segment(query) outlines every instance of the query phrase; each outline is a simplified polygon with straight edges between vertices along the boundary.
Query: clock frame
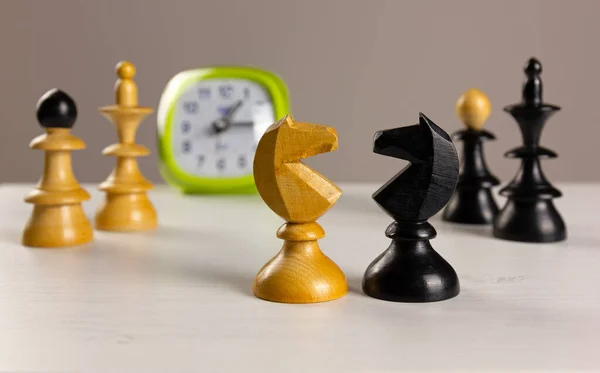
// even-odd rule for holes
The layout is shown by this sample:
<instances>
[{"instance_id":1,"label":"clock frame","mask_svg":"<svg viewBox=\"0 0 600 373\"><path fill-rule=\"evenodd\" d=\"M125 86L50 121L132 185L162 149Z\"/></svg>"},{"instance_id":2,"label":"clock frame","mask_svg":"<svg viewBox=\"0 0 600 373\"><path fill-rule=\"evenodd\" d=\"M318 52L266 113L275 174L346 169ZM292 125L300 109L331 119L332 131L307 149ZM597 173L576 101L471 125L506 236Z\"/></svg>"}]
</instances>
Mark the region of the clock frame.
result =
<instances>
[{"instance_id":1,"label":"clock frame","mask_svg":"<svg viewBox=\"0 0 600 373\"><path fill-rule=\"evenodd\" d=\"M216 66L190 70L179 73L170 80L163 93L157 112L157 130L159 165L159 171L166 182L187 194L253 194L257 192L252 173L246 175L234 177L206 177L190 174L182 169L176 162L172 144L174 111L179 98L192 86L203 80L212 79L241 79L251 81L263 87L271 99L276 121L289 113L290 109L288 90L283 80L274 73L253 67Z\"/></svg>"}]
</instances>

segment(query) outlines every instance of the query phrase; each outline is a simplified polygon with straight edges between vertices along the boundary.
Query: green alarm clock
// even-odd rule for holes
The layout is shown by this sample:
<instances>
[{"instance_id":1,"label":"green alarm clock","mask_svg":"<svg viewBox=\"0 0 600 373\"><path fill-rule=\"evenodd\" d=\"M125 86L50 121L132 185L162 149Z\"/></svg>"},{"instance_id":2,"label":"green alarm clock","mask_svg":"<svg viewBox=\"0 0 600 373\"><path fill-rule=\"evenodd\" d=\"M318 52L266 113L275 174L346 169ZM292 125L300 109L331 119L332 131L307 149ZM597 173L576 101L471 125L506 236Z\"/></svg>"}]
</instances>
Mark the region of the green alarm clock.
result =
<instances>
[{"instance_id":1,"label":"green alarm clock","mask_svg":"<svg viewBox=\"0 0 600 373\"><path fill-rule=\"evenodd\" d=\"M256 192L252 169L255 151L258 142L268 127L290 111L288 91L284 81L273 73L255 68L245 67L208 67L181 72L170 80L161 97L157 113L159 169L166 182L188 194L243 194Z\"/></svg>"}]
</instances>

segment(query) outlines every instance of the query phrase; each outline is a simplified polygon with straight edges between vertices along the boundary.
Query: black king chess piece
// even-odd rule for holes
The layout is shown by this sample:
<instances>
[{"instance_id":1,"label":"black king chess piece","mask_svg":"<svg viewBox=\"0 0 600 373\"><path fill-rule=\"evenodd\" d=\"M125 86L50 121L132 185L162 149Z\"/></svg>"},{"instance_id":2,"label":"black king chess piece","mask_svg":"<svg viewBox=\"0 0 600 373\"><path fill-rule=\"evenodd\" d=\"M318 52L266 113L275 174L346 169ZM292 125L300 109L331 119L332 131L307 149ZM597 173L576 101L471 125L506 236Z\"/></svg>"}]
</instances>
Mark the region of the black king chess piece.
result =
<instances>
[{"instance_id":1,"label":"black king chess piece","mask_svg":"<svg viewBox=\"0 0 600 373\"><path fill-rule=\"evenodd\" d=\"M527 242L554 242L566 239L566 228L562 218L553 203L553 198L561 197L562 193L551 185L541 170L540 159L557 157L556 153L539 145L542 130L548 118L560 109L560 107L542 102L541 62L532 57L527 63L525 69L526 79L523 85L523 91L522 102L503 108L517 120L523 139L523 146L509 151L504 155L508 158L518 158L522 160L521 166L515 178L505 187L500 191L500 195L507 196L508 200L495 219L493 233L498 238L509 240Z\"/></svg>"},{"instance_id":2,"label":"black king chess piece","mask_svg":"<svg viewBox=\"0 0 600 373\"><path fill-rule=\"evenodd\" d=\"M390 246L368 266L364 275L362 285L364 292L371 297L398 302L429 302L445 300L457 296L460 290L458 277L452 266L433 249L429 241L437 236L436 230L426 221L441 210L453 194L457 183L459 166L456 150L448 134L420 112L419 124L400 128L378 131L374 137L374 152L380 154L409 161L410 165L401 171L373 194L373 200L395 220L386 230L385 235L392 239Z\"/></svg>"},{"instance_id":3,"label":"black king chess piece","mask_svg":"<svg viewBox=\"0 0 600 373\"><path fill-rule=\"evenodd\" d=\"M477 89L470 89L461 96L457 102L456 107L457 114L467 128L453 134L454 139L463 141L461 169L456 189L445 209L443 215L444 220L455 223L484 225L491 224L498 212L498 207L492 194L491 188L499 184L499 180L489 171L484 157L483 146L483 140L495 140L495 135L481 128L491 113L491 103L484 93Z\"/></svg>"}]
</instances>

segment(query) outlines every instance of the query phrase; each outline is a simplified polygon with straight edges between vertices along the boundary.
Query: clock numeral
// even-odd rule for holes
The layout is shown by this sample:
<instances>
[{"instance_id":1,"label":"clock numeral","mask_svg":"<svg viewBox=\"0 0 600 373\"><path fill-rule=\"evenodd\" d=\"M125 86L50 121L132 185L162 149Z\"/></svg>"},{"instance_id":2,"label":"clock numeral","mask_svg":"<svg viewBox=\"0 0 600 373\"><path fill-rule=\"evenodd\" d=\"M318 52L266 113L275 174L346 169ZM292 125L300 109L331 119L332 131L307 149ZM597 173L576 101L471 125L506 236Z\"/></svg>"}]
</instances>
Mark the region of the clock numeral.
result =
<instances>
[{"instance_id":1,"label":"clock numeral","mask_svg":"<svg viewBox=\"0 0 600 373\"><path fill-rule=\"evenodd\" d=\"M219 106L218 108L217 106L217 111L219 114L219 115L223 116L227 115L231 108L230 106Z\"/></svg>"},{"instance_id":2,"label":"clock numeral","mask_svg":"<svg viewBox=\"0 0 600 373\"><path fill-rule=\"evenodd\" d=\"M228 148L227 144L222 142L219 140L218 140L215 145L215 147L216 151L220 151L225 150Z\"/></svg>"},{"instance_id":3,"label":"clock numeral","mask_svg":"<svg viewBox=\"0 0 600 373\"><path fill-rule=\"evenodd\" d=\"M194 101L184 102L184 109L186 113L191 114L196 114L198 110L198 103Z\"/></svg>"},{"instance_id":4,"label":"clock numeral","mask_svg":"<svg viewBox=\"0 0 600 373\"><path fill-rule=\"evenodd\" d=\"M205 161L205 156L202 154L201 154L197 156L197 165L198 167L202 167Z\"/></svg>"},{"instance_id":5,"label":"clock numeral","mask_svg":"<svg viewBox=\"0 0 600 373\"><path fill-rule=\"evenodd\" d=\"M211 95L211 90L208 88L202 88L198 89L198 95L200 99L209 99Z\"/></svg>"},{"instance_id":6,"label":"clock numeral","mask_svg":"<svg viewBox=\"0 0 600 373\"><path fill-rule=\"evenodd\" d=\"M245 156L243 155L242 155L238 157L238 164L239 168L245 168L247 164L247 160Z\"/></svg>"},{"instance_id":7,"label":"clock numeral","mask_svg":"<svg viewBox=\"0 0 600 373\"><path fill-rule=\"evenodd\" d=\"M191 123L188 121L183 121L181 124L181 129L184 134L189 133L189 132L191 129Z\"/></svg>"},{"instance_id":8,"label":"clock numeral","mask_svg":"<svg viewBox=\"0 0 600 373\"><path fill-rule=\"evenodd\" d=\"M216 163L216 167L219 171L223 171L225 169L226 165L226 159L224 158L220 158Z\"/></svg>"},{"instance_id":9,"label":"clock numeral","mask_svg":"<svg viewBox=\"0 0 600 373\"><path fill-rule=\"evenodd\" d=\"M182 152L185 153L189 153L191 150L191 143L188 141L184 141L182 144Z\"/></svg>"},{"instance_id":10,"label":"clock numeral","mask_svg":"<svg viewBox=\"0 0 600 373\"><path fill-rule=\"evenodd\" d=\"M219 88L219 92L222 98L230 98L233 92L233 87L229 85L224 85L226 86L220 86Z\"/></svg>"},{"instance_id":11,"label":"clock numeral","mask_svg":"<svg viewBox=\"0 0 600 373\"><path fill-rule=\"evenodd\" d=\"M245 87L244 90L244 97L245 99L249 99L250 97L250 89L247 87Z\"/></svg>"}]
</instances>

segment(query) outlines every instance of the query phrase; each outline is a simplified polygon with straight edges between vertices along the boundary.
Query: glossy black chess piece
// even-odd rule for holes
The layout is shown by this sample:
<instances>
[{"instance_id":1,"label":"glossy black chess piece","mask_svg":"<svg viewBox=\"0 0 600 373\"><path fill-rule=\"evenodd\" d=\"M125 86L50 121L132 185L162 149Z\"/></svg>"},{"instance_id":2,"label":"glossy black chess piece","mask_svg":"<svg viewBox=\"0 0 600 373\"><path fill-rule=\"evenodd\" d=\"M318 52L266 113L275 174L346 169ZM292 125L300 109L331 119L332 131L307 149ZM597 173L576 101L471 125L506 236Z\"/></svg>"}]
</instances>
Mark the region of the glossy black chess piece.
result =
<instances>
[{"instance_id":1,"label":"glossy black chess piece","mask_svg":"<svg viewBox=\"0 0 600 373\"><path fill-rule=\"evenodd\" d=\"M72 128L74 124L78 114L76 105L74 101L69 95L62 91L57 89L52 89L45 93L39 100L36 106L36 116L41 126L45 128Z\"/></svg>"},{"instance_id":2,"label":"glossy black chess piece","mask_svg":"<svg viewBox=\"0 0 600 373\"><path fill-rule=\"evenodd\" d=\"M492 193L492 188L501 182L490 172L486 163L483 150L483 142L487 140L494 140L496 136L482 128L491 111L491 107L488 97L478 89L470 89L461 96L457 102L456 111L466 128L453 134L453 139L463 141L461 164L461 170L455 192L445 208L442 216L443 220L455 223L480 225L491 224L499 210Z\"/></svg>"},{"instance_id":3,"label":"glossy black chess piece","mask_svg":"<svg viewBox=\"0 0 600 373\"><path fill-rule=\"evenodd\" d=\"M542 130L549 117L561 109L558 106L544 103L542 99L541 63L536 58L531 58L526 65L525 70L526 78L523 88L522 102L503 108L517 120L523 139L523 146L510 150L504 155L508 158L517 158L521 159L522 164L515 178L505 187L499 193L508 198L506 204L501 210L495 219L493 232L494 236L502 239L525 242L553 242L565 240L567 236L565 224L560 214L553 204L553 199L561 197L562 193L550 184L543 173L540 164L540 159L557 157L556 153L539 145Z\"/></svg>"},{"instance_id":4,"label":"glossy black chess piece","mask_svg":"<svg viewBox=\"0 0 600 373\"><path fill-rule=\"evenodd\" d=\"M369 296L385 300L403 302L429 302L445 300L457 296L460 290L458 277L452 266L433 249L429 240L435 238L437 234L433 226L426 221L441 210L450 198L456 186L459 166L456 150L449 136L440 128L420 112L419 124L376 132L374 140L374 152L380 154L410 161L410 165L395 176L373 194L373 199L395 221L387 228L385 235L393 240L389 247L367 267L362 284L363 291Z\"/></svg>"}]
</instances>

